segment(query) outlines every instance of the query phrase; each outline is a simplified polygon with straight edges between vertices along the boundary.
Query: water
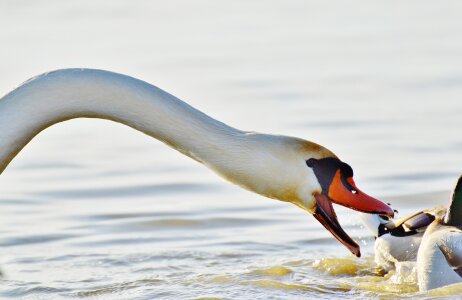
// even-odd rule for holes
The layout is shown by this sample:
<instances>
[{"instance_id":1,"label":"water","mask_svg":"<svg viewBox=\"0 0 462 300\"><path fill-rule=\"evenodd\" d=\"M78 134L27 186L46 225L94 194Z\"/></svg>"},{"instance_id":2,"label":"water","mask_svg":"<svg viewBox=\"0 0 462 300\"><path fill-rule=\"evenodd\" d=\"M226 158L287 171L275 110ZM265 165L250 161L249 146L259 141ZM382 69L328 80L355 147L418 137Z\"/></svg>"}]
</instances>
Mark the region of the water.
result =
<instances>
[{"instance_id":1,"label":"water","mask_svg":"<svg viewBox=\"0 0 462 300\"><path fill-rule=\"evenodd\" d=\"M52 69L75 66L107 69L129 74L155 84L215 117L238 128L299 136L325 145L354 167L359 188L394 205L402 216L419 209L448 201L448 192L460 173L462 141L461 129L462 51L460 1L438 3L422 1L390 2L233 1L228 3L212 1L138 1L134 4L123 1L66 3L61 1L3 1L0 5L1 28L0 69L3 73L0 89L4 93L31 76ZM359 298L421 298L450 297L462 291L457 286L425 294L418 293L414 276L406 271L384 275L372 264L373 240L358 222L354 212L337 208L344 229L361 243L363 258L355 259L309 215L295 207L255 195L225 183L203 167L154 140L121 125L97 120L75 120L48 129L31 142L0 177L0 286L0 298L58 299L62 298L137 299L169 298L274 299L307 298L334 299L352 296Z\"/></svg>"}]
</instances>

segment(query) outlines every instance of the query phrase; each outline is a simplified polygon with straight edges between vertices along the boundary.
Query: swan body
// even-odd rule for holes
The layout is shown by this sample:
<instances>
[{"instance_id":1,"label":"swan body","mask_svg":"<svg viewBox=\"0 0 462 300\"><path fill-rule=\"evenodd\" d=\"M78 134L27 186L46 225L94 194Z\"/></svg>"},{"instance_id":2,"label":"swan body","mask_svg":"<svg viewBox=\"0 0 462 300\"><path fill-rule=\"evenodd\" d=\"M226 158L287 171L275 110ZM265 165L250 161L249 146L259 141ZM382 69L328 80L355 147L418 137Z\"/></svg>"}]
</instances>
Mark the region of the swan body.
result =
<instances>
[{"instance_id":1,"label":"swan body","mask_svg":"<svg viewBox=\"0 0 462 300\"><path fill-rule=\"evenodd\" d=\"M363 212L393 215L393 209L358 190L352 178L353 172L350 166L339 160L333 152L315 143L292 137L257 133L238 130L214 119L168 93L146 82L124 75L101 70L81 69L65 69L43 74L31 79L0 99L0 174L28 142L44 129L57 123L76 118L101 118L125 124L159 140L206 166L225 179L246 189L270 198L292 203L313 214L334 236L359 257L359 246L346 234L338 223L332 203L343 205Z\"/></svg>"},{"instance_id":2,"label":"swan body","mask_svg":"<svg viewBox=\"0 0 462 300\"><path fill-rule=\"evenodd\" d=\"M417 274L419 289L421 291L425 291L453 284L462 282L462 175L458 181L454 190L451 202L444 218L437 218L427 229L423 237L417 256Z\"/></svg>"},{"instance_id":3,"label":"swan body","mask_svg":"<svg viewBox=\"0 0 462 300\"><path fill-rule=\"evenodd\" d=\"M391 219L387 217L372 214L360 213L360 217L364 225L375 237L374 250L374 260L377 265L387 271L395 269L397 262L410 261L416 261L417 257L417 253L424 234L428 226L437 218L443 217L446 212L446 208L442 207L436 207L431 209L420 211L404 218L395 219Z\"/></svg>"}]
</instances>

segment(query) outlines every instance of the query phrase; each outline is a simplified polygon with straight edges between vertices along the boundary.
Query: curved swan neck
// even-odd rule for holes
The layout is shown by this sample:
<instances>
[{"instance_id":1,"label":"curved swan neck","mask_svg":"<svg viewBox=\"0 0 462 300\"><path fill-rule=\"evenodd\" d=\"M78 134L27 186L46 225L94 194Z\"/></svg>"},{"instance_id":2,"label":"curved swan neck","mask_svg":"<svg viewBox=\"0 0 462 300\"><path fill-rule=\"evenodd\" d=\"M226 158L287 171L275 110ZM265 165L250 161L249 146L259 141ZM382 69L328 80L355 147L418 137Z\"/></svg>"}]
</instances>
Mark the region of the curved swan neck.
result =
<instances>
[{"instance_id":1,"label":"curved swan neck","mask_svg":"<svg viewBox=\"0 0 462 300\"><path fill-rule=\"evenodd\" d=\"M123 75L99 70L77 69L67 69L41 75L26 82L0 100L0 174L25 145L42 130L56 123L75 118L100 118L120 122L160 140L196 160L205 163L211 160L213 165L214 156L221 154L237 139L246 134L208 116L162 90L143 81Z\"/></svg>"}]
</instances>

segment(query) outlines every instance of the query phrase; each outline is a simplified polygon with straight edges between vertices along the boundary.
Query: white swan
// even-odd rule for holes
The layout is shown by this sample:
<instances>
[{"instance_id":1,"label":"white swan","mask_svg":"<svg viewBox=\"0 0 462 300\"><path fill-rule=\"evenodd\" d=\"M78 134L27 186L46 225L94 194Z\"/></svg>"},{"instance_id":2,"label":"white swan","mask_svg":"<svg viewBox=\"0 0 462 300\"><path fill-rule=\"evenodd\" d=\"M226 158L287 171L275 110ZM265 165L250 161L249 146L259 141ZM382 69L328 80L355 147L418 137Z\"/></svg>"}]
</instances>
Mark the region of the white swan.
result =
<instances>
[{"instance_id":1,"label":"white swan","mask_svg":"<svg viewBox=\"0 0 462 300\"><path fill-rule=\"evenodd\" d=\"M419 290L424 291L462 282L462 175L458 181L453 192L451 201L444 219L438 218L427 228L423 237L417 256L417 274Z\"/></svg>"},{"instance_id":2,"label":"white swan","mask_svg":"<svg viewBox=\"0 0 462 300\"><path fill-rule=\"evenodd\" d=\"M363 212L393 215L393 210L381 202L357 190L352 178L353 174L351 167L341 161L329 150L319 145L298 138L241 131L231 127L208 116L162 90L138 79L106 71L83 69L66 69L47 73L31 79L0 99L0 173L31 139L44 129L56 123L75 118L102 118L125 124L160 140L173 148L205 165L229 181L249 190L268 197L292 203L311 213L342 243L355 255L360 256L359 246L342 230L332 206L332 202Z\"/></svg>"}]
</instances>

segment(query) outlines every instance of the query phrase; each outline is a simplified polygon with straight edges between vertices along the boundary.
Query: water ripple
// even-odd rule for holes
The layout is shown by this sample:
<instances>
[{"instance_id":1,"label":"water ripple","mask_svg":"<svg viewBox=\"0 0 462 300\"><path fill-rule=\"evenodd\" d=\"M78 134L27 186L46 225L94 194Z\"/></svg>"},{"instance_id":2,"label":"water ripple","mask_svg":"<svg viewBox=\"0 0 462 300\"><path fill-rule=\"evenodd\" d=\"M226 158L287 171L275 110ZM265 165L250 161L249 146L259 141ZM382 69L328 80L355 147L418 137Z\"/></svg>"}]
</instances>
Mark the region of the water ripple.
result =
<instances>
[{"instance_id":1,"label":"water ripple","mask_svg":"<svg viewBox=\"0 0 462 300\"><path fill-rule=\"evenodd\" d=\"M48 243L62 240L69 239L76 237L76 235L70 234L48 234L46 235L39 235L23 236L11 238L4 239L0 239L0 246L6 247L22 245L38 244L43 243Z\"/></svg>"},{"instance_id":2,"label":"water ripple","mask_svg":"<svg viewBox=\"0 0 462 300\"><path fill-rule=\"evenodd\" d=\"M120 198L134 196L143 196L150 195L195 193L214 192L222 190L220 186L221 185L192 183L169 183L167 184L137 185L122 187L115 187L115 186L87 189L71 189L40 192L35 192L33 196L50 197L64 199L68 198L75 199L114 198Z\"/></svg>"}]
</instances>

